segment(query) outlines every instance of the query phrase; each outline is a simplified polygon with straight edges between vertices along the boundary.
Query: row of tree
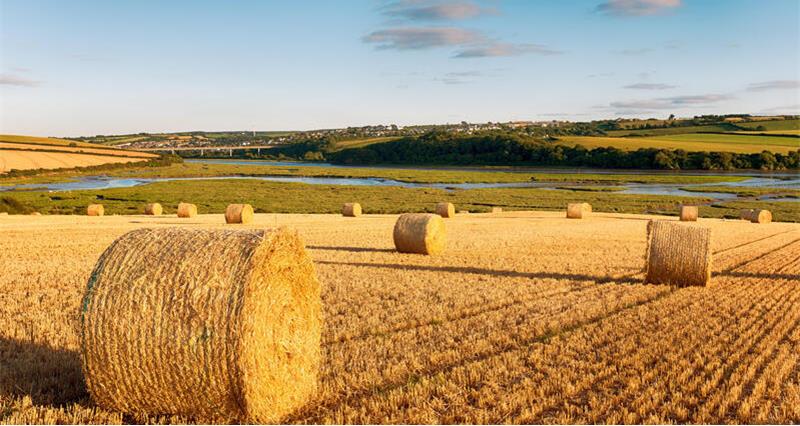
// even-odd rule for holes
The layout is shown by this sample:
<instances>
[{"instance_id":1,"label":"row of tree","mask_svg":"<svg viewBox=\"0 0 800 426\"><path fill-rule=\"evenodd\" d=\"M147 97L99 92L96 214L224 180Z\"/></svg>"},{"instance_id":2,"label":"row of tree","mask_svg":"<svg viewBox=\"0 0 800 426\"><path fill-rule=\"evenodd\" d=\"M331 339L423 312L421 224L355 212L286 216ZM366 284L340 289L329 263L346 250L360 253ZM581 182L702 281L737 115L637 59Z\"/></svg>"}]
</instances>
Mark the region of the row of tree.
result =
<instances>
[{"instance_id":1,"label":"row of tree","mask_svg":"<svg viewBox=\"0 0 800 426\"><path fill-rule=\"evenodd\" d=\"M767 151L751 154L742 154L726 152L689 152L682 150L643 148L633 151L627 151L611 147L589 149L580 145L568 146L507 133L489 133L480 135L462 136L438 132L431 132L416 138L405 138L391 142L375 144L364 147L319 154L334 163L359 165L376 164L419 164L564 166L606 168L687 170L697 169L708 170L756 169L767 170L800 169L800 150L784 155Z\"/></svg>"}]
</instances>

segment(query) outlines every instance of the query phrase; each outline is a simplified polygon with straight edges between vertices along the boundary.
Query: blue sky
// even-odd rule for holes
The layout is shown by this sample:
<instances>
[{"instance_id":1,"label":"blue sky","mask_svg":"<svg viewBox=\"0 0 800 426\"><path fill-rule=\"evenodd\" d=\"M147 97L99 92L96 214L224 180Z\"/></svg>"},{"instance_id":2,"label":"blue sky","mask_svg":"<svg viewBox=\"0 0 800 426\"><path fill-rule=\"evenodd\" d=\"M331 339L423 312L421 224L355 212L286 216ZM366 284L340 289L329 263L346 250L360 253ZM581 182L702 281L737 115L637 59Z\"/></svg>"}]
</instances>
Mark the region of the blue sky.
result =
<instances>
[{"instance_id":1,"label":"blue sky","mask_svg":"<svg viewBox=\"0 0 800 426\"><path fill-rule=\"evenodd\" d=\"M295 130L382 124L406 124L565 119L580 121L621 116L656 117L745 112L755 114L800 113L800 3L796 0L646 0L518 1L436 0L280 2L264 1L70 1L0 0L0 133L63 136L189 130Z\"/></svg>"}]
</instances>

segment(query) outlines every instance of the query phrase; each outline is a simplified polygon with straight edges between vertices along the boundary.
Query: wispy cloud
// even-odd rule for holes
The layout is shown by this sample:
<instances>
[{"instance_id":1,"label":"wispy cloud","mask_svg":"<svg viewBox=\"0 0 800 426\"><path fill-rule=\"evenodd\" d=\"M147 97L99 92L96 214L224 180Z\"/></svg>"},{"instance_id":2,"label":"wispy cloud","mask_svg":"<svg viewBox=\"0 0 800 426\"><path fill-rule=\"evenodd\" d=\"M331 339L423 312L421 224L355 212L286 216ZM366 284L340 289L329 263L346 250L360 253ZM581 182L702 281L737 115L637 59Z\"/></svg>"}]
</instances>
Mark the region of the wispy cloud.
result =
<instances>
[{"instance_id":1,"label":"wispy cloud","mask_svg":"<svg viewBox=\"0 0 800 426\"><path fill-rule=\"evenodd\" d=\"M517 56L526 54L549 55L555 55L563 53L549 48L547 46L536 44L527 43L517 44L497 42L493 42L482 46L473 47L461 50L454 55L454 58L471 58L492 57Z\"/></svg>"},{"instance_id":2,"label":"wispy cloud","mask_svg":"<svg viewBox=\"0 0 800 426\"><path fill-rule=\"evenodd\" d=\"M479 79L496 76L505 69L499 68L498 69L486 70L475 70L457 71L445 73L443 76L434 78L434 80L442 83L451 85L471 83Z\"/></svg>"},{"instance_id":3,"label":"wispy cloud","mask_svg":"<svg viewBox=\"0 0 800 426\"><path fill-rule=\"evenodd\" d=\"M749 91L757 91L780 90L795 90L800 89L800 80L775 80L763 82L753 83L749 85L746 90Z\"/></svg>"},{"instance_id":4,"label":"wispy cloud","mask_svg":"<svg viewBox=\"0 0 800 426\"><path fill-rule=\"evenodd\" d=\"M640 56L654 51L654 48L634 48L630 49L625 49L614 51L614 53L629 56Z\"/></svg>"},{"instance_id":5,"label":"wispy cloud","mask_svg":"<svg viewBox=\"0 0 800 426\"><path fill-rule=\"evenodd\" d=\"M664 90L676 88L676 86L667 84L651 83L637 83L628 85L622 87L626 89L645 90Z\"/></svg>"},{"instance_id":6,"label":"wispy cloud","mask_svg":"<svg viewBox=\"0 0 800 426\"><path fill-rule=\"evenodd\" d=\"M606 77L610 77L615 75L615 73L608 72L606 73L601 73L589 74L585 77L590 78L595 78Z\"/></svg>"},{"instance_id":7,"label":"wispy cloud","mask_svg":"<svg viewBox=\"0 0 800 426\"><path fill-rule=\"evenodd\" d=\"M682 0L607 0L597 6L596 11L602 13L620 16L648 16L661 14L682 6Z\"/></svg>"},{"instance_id":8,"label":"wispy cloud","mask_svg":"<svg viewBox=\"0 0 800 426\"><path fill-rule=\"evenodd\" d=\"M383 8L383 14L389 17L417 21L463 20L491 14L497 14L497 10L493 8L484 8L473 2L467 1L432 1L406 0L402 1L391 2Z\"/></svg>"},{"instance_id":9,"label":"wispy cloud","mask_svg":"<svg viewBox=\"0 0 800 426\"><path fill-rule=\"evenodd\" d=\"M713 104L724 101L734 99L733 96L725 94L706 94L704 95L695 95L668 97L641 100L621 101L612 102L608 105L613 109L627 111L648 112L646 111L669 109L685 106L701 106Z\"/></svg>"},{"instance_id":10,"label":"wispy cloud","mask_svg":"<svg viewBox=\"0 0 800 426\"><path fill-rule=\"evenodd\" d=\"M378 49L415 50L449 46L460 46L485 41L485 36L479 32L465 29L448 27L408 27L404 28L393 28L375 31L364 37L363 41L367 43L375 43Z\"/></svg>"},{"instance_id":11,"label":"wispy cloud","mask_svg":"<svg viewBox=\"0 0 800 426\"><path fill-rule=\"evenodd\" d=\"M39 81L13 74L4 73L0 75L0 85L14 86L25 87L34 87L38 86L42 83Z\"/></svg>"}]
</instances>

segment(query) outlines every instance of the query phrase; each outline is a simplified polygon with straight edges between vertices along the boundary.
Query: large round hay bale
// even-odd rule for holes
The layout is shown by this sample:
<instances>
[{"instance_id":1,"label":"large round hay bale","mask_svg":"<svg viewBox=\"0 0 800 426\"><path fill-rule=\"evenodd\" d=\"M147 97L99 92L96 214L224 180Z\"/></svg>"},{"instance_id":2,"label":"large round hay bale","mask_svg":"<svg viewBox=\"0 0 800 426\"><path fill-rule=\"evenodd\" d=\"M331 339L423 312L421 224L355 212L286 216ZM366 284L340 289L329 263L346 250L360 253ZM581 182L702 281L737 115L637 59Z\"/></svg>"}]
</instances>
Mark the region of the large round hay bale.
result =
<instances>
[{"instance_id":1,"label":"large round hay bale","mask_svg":"<svg viewBox=\"0 0 800 426\"><path fill-rule=\"evenodd\" d=\"M441 216L436 214L414 213L408 213L400 216L395 225L393 233L393 237L396 248L399 252L406 253L413 253L430 255L434 255L442 252L446 246L446 231L444 222Z\"/></svg>"},{"instance_id":2,"label":"large round hay bale","mask_svg":"<svg viewBox=\"0 0 800 426\"><path fill-rule=\"evenodd\" d=\"M359 217L362 213L362 209L359 203L345 203L342 208L342 215L348 217Z\"/></svg>"},{"instance_id":3,"label":"large round hay bale","mask_svg":"<svg viewBox=\"0 0 800 426\"><path fill-rule=\"evenodd\" d=\"M120 237L100 257L91 275L81 309L81 359L88 391L98 406L114 411L149 415L164 414L183 415L214 422L280 423L283 417L304 404L315 389L320 358L321 314L320 286L313 265L297 233L283 229L253 230L224 230L161 228L135 230Z\"/></svg>"},{"instance_id":4,"label":"large round hay bale","mask_svg":"<svg viewBox=\"0 0 800 426\"><path fill-rule=\"evenodd\" d=\"M588 203L569 203L567 207L566 218L580 219L586 217L592 212L592 206Z\"/></svg>"},{"instance_id":5,"label":"large round hay bale","mask_svg":"<svg viewBox=\"0 0 800 426\"><path fill-rule=\"evenodd\" d=\"M647 227L646 283L650 283L683 286L705 286L711 278L711 265L712 261L711 242L711 230L707 228L685 225L671 221L649 221Z\"/></svg>"},{"instance_id":6,"label":"large round hay bale","mask_svg":"<svg viewBox=\"0 0 800 426\"><path fill-rule=\"evenodd\" d=\"M144 211L145 215L155 215L157 216L162 214L163 213L163 209L160 203L150 203L145 206L145 210Z\"/></svg>"},{"instance_id":7,"label":"large round hay bale","mask_svg":"<svg viewBox=\"0 0 800 426\"><path fill-rule=\"evenodd\" d=\"M90 204L87 208L87 215L90 216L104 216L104 206L101 204Z\"/></svg>"},{"instance_id":8,"label":"large round hay bale","mask_svg":"<svg viewBox=\"0 0 800 426\"><path fill-rule=\"evenodd\" d=\"M741 220L745 220L750 221L753 211L753 209L743 209L741 210L740 211L740 216L739 216Z\"/></svg>"},{"instance_id":9,"label":"large round hay bale","mask_svg":"<svg viewBox=\"0 0 800 426\"><path fill-rule=\"evenodd\" d=\"M246 224L252 222L254 215L253 207L249 204L231 204L227 206L225 213L225 219L227 224Z\"/></svg>"},{"instance_id":10,"label":"large round hay bale","mask_svg":"<svg viewBox=\"0 0 800 426\"><path fill-rule=\"evenodd\" d=\"M451 218L455 216L455 209L453 204L448 202L441 202L436 204L435 209L435 213L444 218Z\"/></svg>"},{"instance_id":11,"label":"large round hay bale","mask_svg":"<svg viewBox=\"0 0 800 426\"><path fill-rule=\"evenodd\" d=\"M771 211L762 209L755 209L750 213L749 220L753 223L772 223L772 216Z\"/></svg>"},{"instance_id":12,"label":"large round hay bale","mask_svg":"<svg viewBox=\"0 0 800 426\"><path fill-rule=\"evenodd\" d=\"M197 216L197 208L195 204L181 202L178 205L177 212L177 216L181 218L191 218Z\"/></svg>"},{"instance_id":13,"label":"large round hay bale","mask_svg":"<svg viewBox=\"0 0 800 426\"><path fill-rule=\"evenodd\" d=\"M698 206L682 205L680 211L680 221L697 221L699 213Z\"/></svg>"}]
</instances>

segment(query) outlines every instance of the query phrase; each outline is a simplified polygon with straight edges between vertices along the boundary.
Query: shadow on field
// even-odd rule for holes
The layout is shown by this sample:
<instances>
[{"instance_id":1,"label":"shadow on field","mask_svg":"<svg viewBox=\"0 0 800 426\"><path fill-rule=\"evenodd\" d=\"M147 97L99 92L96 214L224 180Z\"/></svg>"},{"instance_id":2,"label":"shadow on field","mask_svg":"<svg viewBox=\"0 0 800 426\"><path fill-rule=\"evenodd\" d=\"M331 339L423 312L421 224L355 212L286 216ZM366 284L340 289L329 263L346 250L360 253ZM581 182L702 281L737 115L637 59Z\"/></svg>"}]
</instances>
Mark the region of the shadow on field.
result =
<instances>
[{"instance_id":1,"label":"shadow on field","mask_svg":"<svg viewBox=\"0 0 800 426\"><path fill-rule=\"evenodd\" d=\"M82 373L79 352L70 350L57 349L41 344L0 337L0 400L29 395L35 405L52 405L57 406L86 399L88 395Z\"/></svg>"},{"instance_id":2,"label":"shadow on field","mask_svg":"<svg viewBox=\"0 0 800 426\"><path fill-rule=\"evenodd\" d=\"M729 271L725 271L718 274L713 275L732 277L745 278L785 280L792 280L800 282L800 275L794 274L765 273L741 272Z\"/></svg>"},{"instance_id":3,"label":"shadow on field","mask_svg":"<svg viewBox=\"0 0 800 426\"><path fill-rule=\"evenodd\" d=\"M307 248L315 250L345 251L358 252L396 252L396 249L386 249L363 247L350 247L328 246L320 246L308 245Z\"/></svg>"},{"instance_id":4,"label":"shadow on field","mask_svg":"<svg viewBox=\"0 0 800 426\"><path fill-rule=\"evenodd\" d=\"M335 265L344 265L366 267L384 268L402 270L424 271L486 275L498 277L517 277L533 279L564 279L578 281L590 281L602 284L614 282L618 283L631 284L641 283L641 280L632 277L638 273L616 277L606 276L597 276L582 274L575 274L548 272L523 272L504 270L497 270L469 267L415 265L350 262L318 261L315 263Z\"/></svg>"}]
</instances>

